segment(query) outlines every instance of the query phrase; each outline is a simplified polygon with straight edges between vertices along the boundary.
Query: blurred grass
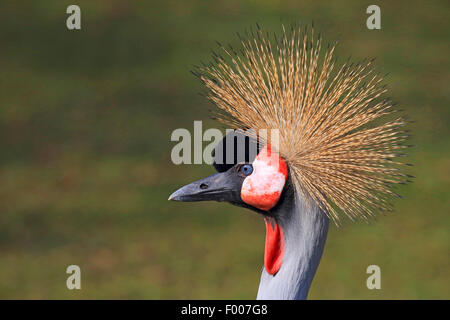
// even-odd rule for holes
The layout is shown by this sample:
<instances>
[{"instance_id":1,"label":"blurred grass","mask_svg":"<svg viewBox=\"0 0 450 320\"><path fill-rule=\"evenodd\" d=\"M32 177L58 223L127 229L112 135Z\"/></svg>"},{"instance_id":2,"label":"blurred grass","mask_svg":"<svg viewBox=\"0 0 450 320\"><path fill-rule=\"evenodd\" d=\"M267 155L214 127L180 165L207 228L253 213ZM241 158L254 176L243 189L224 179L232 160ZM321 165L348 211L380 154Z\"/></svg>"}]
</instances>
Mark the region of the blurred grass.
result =
<instances>
[{"instance_id":1,"label":"blurred grass","mask_svg":"<svg viewBox=\"0 0 450 320\"><path fill-rule=\"evenodd\" d=\"M71 1L1 2L0 7L0 141L3 151L0 155L0 298L151 298L255 298L263 257L264 226L259 216L227 204L209 203L188 204L169 203L166 198L177 187L213 172L208 166L175 166L170 161L170 132L179 127L191 128L194 120L205 120L205 126L216 126L208 118L209 103L199 96L200 84L188 71L201 60L207 61L216 41L238 43L234 34L258 22L270 30L279 30L281 24L295 21L314 22L328 40L340 39L337 55L343 59L350 55L356 59L375 57L381 70L389 73L390 94L416 122L410 126L414 144L409 161L415 164L410 173L416 176L414 183L399 189L405 199L397 201L395 213L380 217L370 225L345 223L342 228L332 227L321 264L311 289L310 297L318 299L445 299L449 299L449 190L450 186L449 125L449 52L448 3L441 1L412 5L408 2L382 3L382 31L370 31L365 26L365 8L374 1L343 1L324 3L309 1L196 1L143 2L139 1L78 1L82 11L82 31L67 31L65 10ZM82 291L66 290L66 266L76 264L82 268ZM382 272L382 290L367 290L365 269L371 264L380 265Z\"/></svg>"}]
</instances>

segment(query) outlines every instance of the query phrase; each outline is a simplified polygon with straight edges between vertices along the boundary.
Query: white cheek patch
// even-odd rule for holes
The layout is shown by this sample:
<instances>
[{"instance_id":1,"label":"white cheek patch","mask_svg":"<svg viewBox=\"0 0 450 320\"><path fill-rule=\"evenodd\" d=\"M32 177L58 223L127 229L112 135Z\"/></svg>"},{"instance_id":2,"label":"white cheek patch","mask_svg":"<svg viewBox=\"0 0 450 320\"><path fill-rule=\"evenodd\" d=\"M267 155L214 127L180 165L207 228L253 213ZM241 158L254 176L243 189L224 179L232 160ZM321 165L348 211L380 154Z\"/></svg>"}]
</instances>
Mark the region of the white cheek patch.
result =
<instances>
[{"instance_id":1,"label":"white cheek patch","mask_svg":"<svg viewBox=\"0 0 450 320\"><path fill-rule=\"evenodd\" d=\"M257 208L262 210L267 211L274 207L278 201L280 197L286 181L287 175L287 167L285 163L277 153L270 151L269 147L266 146L258 155L253 163L253 173L244 180L241 191L241 197L244 202Z\"/></svg>"},{"instance_id":2,"label":"white cheek patch","mask_svg":"<svg viewBox=\"0 0 450 320\"><path fill-rule=\"evenodd\" d=\"M285 176L275 168L266 164L266 163L259 160L255 160L253 164L253 174L245 179L244 183L243 190L248 190L253 189L252 193L257 196L259 196L267 194L271 194L275 192L281 192L284 186L285 182Z\"/></svg>"}]
</instances>

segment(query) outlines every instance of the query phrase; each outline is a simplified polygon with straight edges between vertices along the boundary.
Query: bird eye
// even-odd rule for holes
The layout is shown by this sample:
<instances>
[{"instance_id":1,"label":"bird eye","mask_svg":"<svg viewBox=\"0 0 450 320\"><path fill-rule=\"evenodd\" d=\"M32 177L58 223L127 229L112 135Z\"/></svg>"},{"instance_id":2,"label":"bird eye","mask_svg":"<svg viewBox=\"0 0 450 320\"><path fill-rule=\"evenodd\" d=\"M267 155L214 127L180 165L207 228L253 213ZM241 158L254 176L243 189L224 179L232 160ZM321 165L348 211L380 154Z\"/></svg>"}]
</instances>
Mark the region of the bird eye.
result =
<instances>
[{"instance_id":1,"label":"bird eye","mask_svg":"<svg viewBox=\"0 0 450 320\"><path fill-rule=\"evenodd\" d=\"M246 176L247 176L251 174L252 174L253 170L253 168L251 164L245 164L241 166L240 171Z\"/></svg>"}]
</instances>

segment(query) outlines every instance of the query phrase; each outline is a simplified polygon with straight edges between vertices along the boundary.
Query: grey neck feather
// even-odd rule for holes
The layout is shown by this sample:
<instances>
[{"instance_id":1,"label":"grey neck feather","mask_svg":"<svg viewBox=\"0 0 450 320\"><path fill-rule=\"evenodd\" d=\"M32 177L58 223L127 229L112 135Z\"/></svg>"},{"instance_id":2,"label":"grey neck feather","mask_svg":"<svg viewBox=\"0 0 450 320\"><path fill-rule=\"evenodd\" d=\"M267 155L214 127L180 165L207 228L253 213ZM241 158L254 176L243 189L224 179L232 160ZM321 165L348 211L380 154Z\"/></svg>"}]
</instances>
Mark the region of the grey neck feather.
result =
<instances>
[{"instance_id":1,"label":"grey neck feather","mask_svg":"<svg viewBox=\"0 0 450 320\"><path fill-rule=\"evenodd\" d=\"M329 220L325 213L320 210L318 206L314 205L309 205L298 195L296 201L288 201L277 210L277 222L283 230L284 236L284 253L281 267L275 275L268 274L264 267L262 273L258 292L257 299L280 299L284 300L301 299L306 299L312 281L320 261L326 240L329 224Z\"/></svg>"}]
</instances>

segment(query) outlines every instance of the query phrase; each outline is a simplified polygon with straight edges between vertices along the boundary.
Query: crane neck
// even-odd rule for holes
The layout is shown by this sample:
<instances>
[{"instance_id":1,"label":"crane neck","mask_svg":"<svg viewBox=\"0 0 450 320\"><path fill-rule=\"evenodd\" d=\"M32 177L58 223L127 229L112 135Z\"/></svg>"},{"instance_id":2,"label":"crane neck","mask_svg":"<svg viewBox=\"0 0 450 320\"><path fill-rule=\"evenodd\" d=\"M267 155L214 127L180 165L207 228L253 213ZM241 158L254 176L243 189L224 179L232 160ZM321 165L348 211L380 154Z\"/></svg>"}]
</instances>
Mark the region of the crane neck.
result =
<instances>
[{"instance_id":1,"label":"crane neck","mask_svg":"<svg viewBox=\"0 0 450 320\"><path fill-rule=\"evenodd\" d=\"M329 223L327 215L316 205L311 202L307 204L298 192L296 198L284 202L277 210L271 218L266 218L266 229L267 227L265 258L265 266L262 272L257 299L281 299L285 300L300 299L306 299L311 283L319 264L326 241ZM273 243L278 238L281 243ZM272 256L268 257L268 251Z\"/></svg>"}]
</instances>

